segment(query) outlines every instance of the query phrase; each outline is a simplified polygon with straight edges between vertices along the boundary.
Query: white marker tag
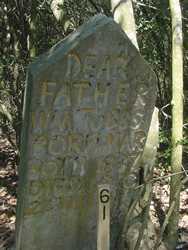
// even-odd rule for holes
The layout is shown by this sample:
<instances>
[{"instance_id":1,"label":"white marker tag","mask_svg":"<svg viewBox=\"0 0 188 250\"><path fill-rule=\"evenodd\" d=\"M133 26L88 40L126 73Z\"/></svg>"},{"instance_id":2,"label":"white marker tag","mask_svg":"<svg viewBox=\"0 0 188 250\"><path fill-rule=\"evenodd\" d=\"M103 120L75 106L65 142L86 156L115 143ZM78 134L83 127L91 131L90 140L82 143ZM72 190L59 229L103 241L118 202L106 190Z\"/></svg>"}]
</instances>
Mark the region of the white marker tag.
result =
<instances>
[{"instance_id":1,"label":"white marker tag","mask_svg":"<svg viewBox=\"0 0 188 250\"><path fill-rule=\"evenodd\" d=\"M98 215L98 226L97 245L97 250L109 250L110 248L110 189L109 185L105 184L103 185L99 185L98 188L98 208L99 206Z\"/></svg>"}]
</instances>

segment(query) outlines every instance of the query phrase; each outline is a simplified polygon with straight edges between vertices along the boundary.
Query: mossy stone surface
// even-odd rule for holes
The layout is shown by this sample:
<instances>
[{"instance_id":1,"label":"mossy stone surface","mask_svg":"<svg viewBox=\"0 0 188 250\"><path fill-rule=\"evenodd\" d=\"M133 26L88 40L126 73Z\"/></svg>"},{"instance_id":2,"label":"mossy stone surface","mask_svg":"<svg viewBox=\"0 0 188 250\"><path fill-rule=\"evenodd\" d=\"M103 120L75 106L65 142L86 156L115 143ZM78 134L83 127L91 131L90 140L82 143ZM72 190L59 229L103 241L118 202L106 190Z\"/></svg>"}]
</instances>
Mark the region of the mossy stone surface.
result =
<instances>
[{"instance_id":1,"label":"mossy stone surface","mask_svg":"<svg viewBox=\"0 0 188 250\"><path fill-rule=\"evenodd\" d=\"M41 56L29 67L25 97L24 114L24 121L22 135L21 165L19 171L20 177L16 232L16 250L97 250L97 224L98 212L97 195L98 185L105 184L110 185L111 193L111 250L115 249L121 236L125 215L134 197L134 188L137 184L138 163L144 147L154 106L156 93L156 80L154 74L137 50L118 25L112 19L100 15L93 18L65 39L61 41L45 54Z\"/></svg>"}]
</instances>

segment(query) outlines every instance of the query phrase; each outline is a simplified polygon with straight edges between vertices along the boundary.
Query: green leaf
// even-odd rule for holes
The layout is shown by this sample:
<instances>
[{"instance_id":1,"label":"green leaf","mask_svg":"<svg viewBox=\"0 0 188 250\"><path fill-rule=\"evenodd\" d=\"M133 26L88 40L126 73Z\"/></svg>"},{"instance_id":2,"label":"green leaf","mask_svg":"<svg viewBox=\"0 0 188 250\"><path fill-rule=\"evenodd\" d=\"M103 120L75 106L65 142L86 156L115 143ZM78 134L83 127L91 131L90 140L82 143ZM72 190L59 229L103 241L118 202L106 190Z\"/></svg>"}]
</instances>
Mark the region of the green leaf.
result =
<instances>
[{"instance_id":1,"label":"green leaf","mask_svg":"<svg viewBox=\"0 0 188 250\"><path fill-rule=\"evenodd\" d=\"M0 103L0 118L1 116L7 120L12 123L12 116L5 105Z\"/></svg>"}]
</instances>

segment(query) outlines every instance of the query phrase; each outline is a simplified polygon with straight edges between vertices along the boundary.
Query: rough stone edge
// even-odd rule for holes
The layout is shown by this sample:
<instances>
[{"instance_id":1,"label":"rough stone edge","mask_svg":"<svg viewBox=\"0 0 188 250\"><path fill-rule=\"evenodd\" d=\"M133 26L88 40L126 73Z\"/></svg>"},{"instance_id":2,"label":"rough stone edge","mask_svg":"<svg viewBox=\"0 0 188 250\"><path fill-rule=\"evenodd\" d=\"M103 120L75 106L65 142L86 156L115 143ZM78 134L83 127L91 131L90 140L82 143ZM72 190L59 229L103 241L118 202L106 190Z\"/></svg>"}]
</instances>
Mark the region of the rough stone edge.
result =
<instances>
[{"instance_id":1,"label":"rough stone edge","mask_svg":"<svg viewBox=\"0 0 188 250\"><path fill-rule=\"evenodd\" d=\"M127 35L123 30L119 24L115 22L113 18L105 16L104 14L98 14L91 18L85 23L83 24L79 27L73 32L50 48L48 51L43 54L39 56L29 65L28 69L31 73L36 75L36 72L39 76L44 69L44 71L50 66L51 66L59 60L61 60L68 52L76 47L79 43L84 41L86 39L92 34L96 32L101 28L106 25L112 23L113 23L113 25L117 27L117 29L125 39L125 40L129 41L131 45L135 48L136 56L140 57L140 58L146 66L147 67L153 72L153 76L157 79L155 76L155 74L150 65L142 56L137 48L132 42Z\"/></svg>"},{"instance_id":2,"label":"rough stone edge","mask_svg":"<svg viewBox=\"0 0 188 250\"><path fill-rule=\"evenodd\" d=\"M28 70L26 81L26 86L24 95L23 116L22 121L23 119L21 138L21 145L20 156L21 154L20 164L18 169L19 177L19 181L21 180L22 180L22 185L20 185L20 181L18 187L18 197L16 209L16 235L15 240L16 238L16 245L18 241L19 243L20 236L20 232L22 228L21 224L22 222L21 218L23 218L24 203L25 199L24 200L25 194L25 183L27 182L25 177L27 177L27 169L25 166L27 163L27 154L28 150L27 149L28 145L27 138L29 128L30 120L30 115L29 110L31 101L32 85L32 76Z\"/></svg>"},{"instance_id":3,"label":"rough stone edge","mask_svg":"<svg viewBox=\"0 0 188 250\"><path fill-rule=\"evenodd\" d=\"M152 72L153 78L155 78L155 75L149 64L145 61L136 48L121 28L113 19L100 14L92 18L86 23L79 27L76 31L72 33L67 37L59 42L55 45L47 52L37 58L34 62L29 65L28 70L26 84L26 88L24 98L23 121L23 127L21 139L21 160L19 170L19 172L22 171L20 175L22 180L22 185L19 185L18 191L18 201L16 216L16 242L20 242L19 237L20 233L24 207L24 192L25 184L27 181L27 171L28 169L24 167L27 163L27 148L28 144L26 140L28 133L29 126L30 122L30 107L32 92L33 74L38 75L42 73L42 71L47 69L47 68L55 63L64 56L72 49L77 46L77 45L99 29L103 27L104 25L112 23L117 26L117 30L119 30L125 38L125 40L128 40L135 48L137 56L142 60L146 67L150 68ZM16 248L18 250L21 248ZM19 201L22 200L22 203Z\"/></svg>"},{"instance_id":4,"label":"rough stone edge","mask_svg":"<svg viewBox=\"0 0 188 250\"><path fill-rule=\"evenodd\" d=\"M57 43L45 53L39 56L34 62L30 64L29 69L32 72L30 73L35 72L36 75L36 68L38 72L39 75L41 71L41 70L45 69L58 61L58 60L62 58L71 50L88 37L93 33L94 33L102 27L109 23L115 23L115 25L117 25L112 18L107 17L102 14L100 14L93 17L87 22L77 28L77 30L73 32L63 39L61 40Z\"/></svg>"}]
</instances>

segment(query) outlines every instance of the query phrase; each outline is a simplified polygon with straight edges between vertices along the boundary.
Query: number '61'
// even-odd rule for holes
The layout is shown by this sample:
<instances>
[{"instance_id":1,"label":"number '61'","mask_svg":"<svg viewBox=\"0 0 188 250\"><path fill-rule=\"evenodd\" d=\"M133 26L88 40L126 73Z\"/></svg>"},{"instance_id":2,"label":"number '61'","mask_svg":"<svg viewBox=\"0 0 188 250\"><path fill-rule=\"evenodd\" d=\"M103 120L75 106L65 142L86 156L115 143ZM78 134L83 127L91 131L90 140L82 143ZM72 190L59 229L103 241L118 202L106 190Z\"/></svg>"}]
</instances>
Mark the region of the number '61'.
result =
<instances>
[{"instance_id":1,"label":"number '61'","mask_svg":"<svg viewBox=\"0 0 188 250\"><path fill-rule=\"evenodd\" d=\"M110 193L108 189L102 189L100 192L100 201L103 203L108 203L108 202L110 198Z\"/></svg>"}]
</instances>

